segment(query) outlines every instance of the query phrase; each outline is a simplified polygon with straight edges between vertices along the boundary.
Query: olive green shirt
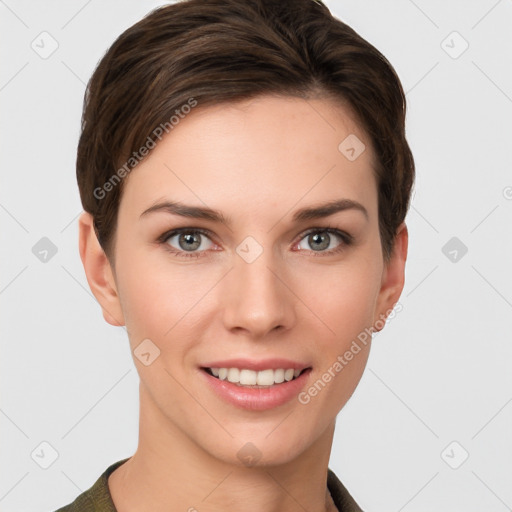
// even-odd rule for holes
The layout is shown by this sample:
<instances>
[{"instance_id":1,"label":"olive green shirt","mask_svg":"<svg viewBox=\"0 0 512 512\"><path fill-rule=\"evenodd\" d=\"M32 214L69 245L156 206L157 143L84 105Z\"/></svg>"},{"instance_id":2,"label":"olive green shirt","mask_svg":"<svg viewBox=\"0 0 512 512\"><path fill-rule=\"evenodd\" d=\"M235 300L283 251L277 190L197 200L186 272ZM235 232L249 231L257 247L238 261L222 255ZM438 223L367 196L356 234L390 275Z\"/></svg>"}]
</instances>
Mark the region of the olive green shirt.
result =
<instances>
[{"instance_id":1,"label":"olive green shirt","mask_svg":"<svg viewBox=\"0 0 512 512\"><path fill-rule=\"evenodd\" d=\"M108 477L114 470L128 460L127 458L114 463L108 467L93 485L87 490L81 494L70 504L59 509L54 512L117 512L112 499L108 485ZM327 487L339 512L363 512L346 489L336 476L332 470L328 469Z\"/></svg>"}]
</instances>

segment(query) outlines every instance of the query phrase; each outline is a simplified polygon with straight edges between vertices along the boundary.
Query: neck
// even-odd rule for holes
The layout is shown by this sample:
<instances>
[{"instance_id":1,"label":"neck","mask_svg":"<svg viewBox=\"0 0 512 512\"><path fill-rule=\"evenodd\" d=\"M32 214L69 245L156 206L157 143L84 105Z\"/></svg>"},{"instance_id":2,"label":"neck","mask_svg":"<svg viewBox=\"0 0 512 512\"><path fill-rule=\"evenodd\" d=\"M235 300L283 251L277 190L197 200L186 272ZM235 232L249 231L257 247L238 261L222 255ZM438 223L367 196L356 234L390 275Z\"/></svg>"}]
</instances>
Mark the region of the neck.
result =
<instances>
[{"instance_id":1,"label":"neck","mask_svg":"<svg viewBox=\"0 0 512 512\"><path fill-rule=\"evenodd\" d=\"M327 488L327 470L334 431L334 421L329 425L318 439L292 460L279 463L255 464L251 466L242 465L239 460L221 459L209 453L176 425L171 423L145 394L141 385L141 405L139 431L139 445L134 455L110 475L108 483L117 512L134 512L140 510L151 510L155 512L167 512L172 509L196 512L207 509L212 512L223 512L227 510L243 510L247 512L290 512L303 509L312 512L329 512L337 510Z\"/></svg>"}]
</instances>

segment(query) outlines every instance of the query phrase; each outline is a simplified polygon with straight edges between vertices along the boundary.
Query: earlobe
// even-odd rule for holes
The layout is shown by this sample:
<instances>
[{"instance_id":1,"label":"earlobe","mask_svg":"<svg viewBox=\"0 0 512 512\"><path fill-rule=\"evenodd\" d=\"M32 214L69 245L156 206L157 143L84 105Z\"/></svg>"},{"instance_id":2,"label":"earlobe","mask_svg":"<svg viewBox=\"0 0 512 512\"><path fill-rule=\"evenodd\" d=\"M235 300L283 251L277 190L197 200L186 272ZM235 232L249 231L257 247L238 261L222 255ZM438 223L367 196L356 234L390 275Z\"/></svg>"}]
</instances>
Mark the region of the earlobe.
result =
<instances>
[{"instance_id":1,"label":"earlobe","mask_svg":"<svg viewBox=\"0 0 512 512\"><path fill-rule=\"evenodd\" d=\"M375 313L374 324L375 331L380 331L384 327L386 318L391 312L398 301L403 289L405 281L405 265L407 257L408 247L408 230L404 221L398 228L395 237L392 254L384 269Z\"/></svg>"},{"instance_id":2,"label":"earlobe","mask_svg":"<svg viewBox=\"0 0 512 512\"><path fill-rule=\"evenodd\" d=\"M88 212L83 212L79 218L79 251L88 283L91 290L101 307L104 319L110 324L114 326L120 326L125 325L124 319L117 289L110 263L98 240L94 229L93 218Z\"/></svg>"}]
</instances>

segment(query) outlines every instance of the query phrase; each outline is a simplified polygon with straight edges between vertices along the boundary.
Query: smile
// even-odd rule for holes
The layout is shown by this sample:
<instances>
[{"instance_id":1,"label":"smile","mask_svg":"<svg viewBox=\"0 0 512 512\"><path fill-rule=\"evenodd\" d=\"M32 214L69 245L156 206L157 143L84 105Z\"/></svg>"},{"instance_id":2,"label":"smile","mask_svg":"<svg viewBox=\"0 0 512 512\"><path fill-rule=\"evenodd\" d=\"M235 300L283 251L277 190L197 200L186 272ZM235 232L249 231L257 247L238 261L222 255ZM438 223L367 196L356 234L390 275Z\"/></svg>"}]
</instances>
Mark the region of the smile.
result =
<instances>
[{"instance_id":1,"label":"smile","mask_svg":"<svg viewBox=\"0 0 512 512\"><path fill-rule=\"evenodd\" d=\"M229 367L201 367L200 375L204 376L204 382L214 395L218 397L223 401L235 407L253 411L263 411L283 406L297 398L299 394L307 385L313 367L300 369L282 368L252 370L245 368Z\"/></svg>"},{"instance_id":2,"label":"smile","mask_svg":"<svg viewBox=\"0 0 512 512\"><path fill-rule=\"evenodd\" d=\"M263 387L268 387L285 382L291 381L297 378L306 368L302 370L290 368L268 369L257 371L249 369L232 367L228 368L203 368L206 372L220 380L226 380L234 384L241 386L247 386L256 388Z\"/></svg>"}]
</instances>

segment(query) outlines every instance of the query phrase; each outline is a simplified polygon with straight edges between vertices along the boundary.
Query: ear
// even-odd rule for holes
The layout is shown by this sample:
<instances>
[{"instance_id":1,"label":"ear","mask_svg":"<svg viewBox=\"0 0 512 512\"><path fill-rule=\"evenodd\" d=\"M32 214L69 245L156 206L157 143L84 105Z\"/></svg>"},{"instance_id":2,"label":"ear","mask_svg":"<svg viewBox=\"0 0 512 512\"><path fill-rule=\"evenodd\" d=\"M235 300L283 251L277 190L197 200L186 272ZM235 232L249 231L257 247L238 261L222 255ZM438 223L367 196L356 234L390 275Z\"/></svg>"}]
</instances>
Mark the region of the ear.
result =
<instances>
[{"instance_id":1,"label":"ear","mask_svg":"<svg viewBox=\"0 0 512 512\"><path fill-rule=\"evenodd\" d=\"M381 325L381 328L373 327L377 332L383 329L385 324L385 320L398 300L403 290L405 279L405 266L408 249L408 230L404 221L398 228L395 237L391 258L385 265L383 272L380 291L379 292L373 325Z\"/></svg>"},{"instance_id":2,"label":"ear","mask_svg":"<svg viewBox=\"0 0 512 512\"><path fill-rule=\"evenodd\" d=\"M88 212L83 212L79 218L79 251L89 286L92 292L101 306L104 319L110 324L114 326L121 326L125 324L120 301L111 266L98 240L94 229L93 218Z\"/></svg>"}]
</instances>

